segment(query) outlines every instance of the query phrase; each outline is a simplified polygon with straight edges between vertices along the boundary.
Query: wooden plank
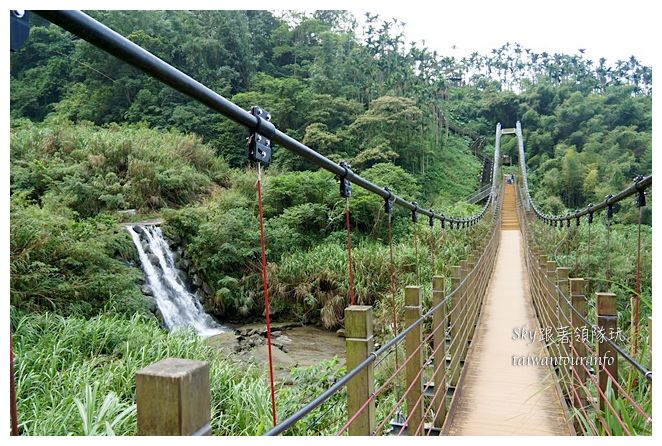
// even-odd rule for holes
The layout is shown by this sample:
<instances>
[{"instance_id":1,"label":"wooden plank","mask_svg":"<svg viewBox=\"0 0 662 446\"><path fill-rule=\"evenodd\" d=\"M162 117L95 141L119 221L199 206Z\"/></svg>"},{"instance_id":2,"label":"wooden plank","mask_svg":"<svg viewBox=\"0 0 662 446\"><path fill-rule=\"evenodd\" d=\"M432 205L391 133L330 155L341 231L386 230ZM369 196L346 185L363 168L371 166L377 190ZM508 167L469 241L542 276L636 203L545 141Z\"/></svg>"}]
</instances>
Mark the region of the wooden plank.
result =
<instances>
[{"instance_id":1,"label":"wooden plank","mask_svg":"<svg viewBox=\"0 0 662 446\"><path fill-rule=\"evenodd\" d=\"M521 235L519 231L500 231L501 238L494 275L489 285L479 325L467 357L457 400L453 401L443 432L452 435L570 435L572 431L567 421L557 390L554 375L547 366L514 366L512 356L539 356L543 348L538 337L533 343L512 339L513 328L527 327L536 330L538 325L528 292L528 285L521 253Z\"/></svg>"}]
</instances>

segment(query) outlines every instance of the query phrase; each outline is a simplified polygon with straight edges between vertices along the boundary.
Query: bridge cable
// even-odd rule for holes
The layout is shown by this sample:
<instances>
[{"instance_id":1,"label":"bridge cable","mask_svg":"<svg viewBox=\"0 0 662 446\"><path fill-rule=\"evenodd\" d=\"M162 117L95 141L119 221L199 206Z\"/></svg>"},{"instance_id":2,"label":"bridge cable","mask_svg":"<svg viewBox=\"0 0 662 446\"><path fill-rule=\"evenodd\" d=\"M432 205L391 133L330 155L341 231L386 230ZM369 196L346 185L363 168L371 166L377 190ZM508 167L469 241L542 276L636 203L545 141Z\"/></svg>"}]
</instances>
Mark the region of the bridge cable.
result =
<instances>
[{"instance_id":1,"label":"bridge cable","mask_svg":"<svg viewBox=\"0 0 662 446\"><path fill-rule=\"evenodd\" d=\"M414 244L415 252L416 274L416 279L419 286L421 285L420 274L419 258L418 239L418 229L417 220L418 222L417 214L418 206L416 202L411 202L414 207L411 215L413 226L414 224Z\"/></svg>"},{"instance_id":2,"label":"bridge cable","mask_svg":"<svg viewBox=\"0 0 662 446\"><path fill-rule=\"evenodd\" d=\"M607 237L606 259L605 282L605 287L609 287L609 280L611 276L610 272L611 266L610 258L611 252L611 229L613 214L613 205L608 205L606 213ZM612 197L611 193L606 198Z\"/></svg>"},{"instance_id":3,"label":"bridge cable","mask_svg":"<svg viewBox=\"0 0 662 446\"><path fill-rule=\"evenodd\" d=\"M638 350L639 324L640 302L641 280L641 230L643 209L646 205L645 191L641 190L637 195L636 204L639 209L638 216L637 241L637 252L636 275L635 298L635 320L634 337L633 354L636 355ZM635 182L640 181L641 177L635 178Z\"/></svg>"},{"instance_id":4,"label":"bridge cable","mask_svg":"<svg viewBox=\"0 0 662 446\"><path fill-rule=\"evenodd\" d=\"M18 428L18 420L16 402L16 393L15 376L13 354L13 337L10 329L10 407L11 429L11 436L19 436L20 434Z\"/></svg>"},{"instance_id":5,"label":"bridge cable","mask_svg":"<svg viewBox=\"0 0 662 446\"><path fill-rule=\"evenodd\" d=\"M348 289L350 306L355 304L355 296L353 278L352 244L351 239L351 230L349 205L352 189L351 182L347 179L347 175L351 172L351 167L344 161L342 161L338 164L345 169L345 175L338 175L340 193L340 197L345 198L345 217L347 237L347 255L348 277Z\"/></svg>"},{"instance_id":6,"label":"bridge cable","mask_svg":"<svg viewBox=\"0 0 662 446\"><path fill-rule=\"evenodd\" d=\"M393 251L392 222L392 206L391 195L385 200L384 209L387 215L388 237L389 251L390 286L392 305L393 327L393 332L394 338L398 336L399 332L399 324L398 317L395 278L395 267ZM395 369L399 369L399 362L398 347L396 344L394 349L395 359ZM399 379L396 379L394 385L396 396L396 402L399 398ZM398 412L398 417L400 417L400 413ZM390 195L390 190L386 188L389 192Z\"/></svg>"},{"instance_id":7,"label":"bridge cable","mask_svg":"<svg viewBox=\"0 0 662 446\"><path fill-rule=\"evenodd\" d=\"M588 215L587 224L588 228L587 229L587 248L586 257L587 255L586 264L586 271L589 272L588 276L592 275L590 274L591 255L591 229L593 221L593 214L591 211ZM587 279L587 289L590 289L590 276ZM593 207L592 202L588 207Z\"/></svg>"},{"instance_id":8,"label":"bridge cable","mask_svg":"<svg viewBox=\"0 0 662 446\"><path fill-rule=\"evenodd\" d=\"M347 252L348 274L348 289L350 301L350 305L355 305L355 296L353 280L353 268L352 253L351 230L350 224L349 203L349 197L346 197L345 213L347 237Z\"/></svg>"},{"instance_id":9,"label":"bridge cable","mask_svg":"<svg viewBox=\"0 0 662 446\"><path fill-rule=\"evenodd\" d=\"M272 351L271 330L269 302L267 279L267 272L266 251L263 216L262 191L261 182L262 178L261 169L261 164L257 162L257 180L256 184L260 227L261 259L263 289L267 338L269 376L270 380L271 408L273 425L277 426L275 391L273 365Z\"/></svg>"},{"instance_id":10,"label":"bridge cable","mask_svg":"<svg viewBox=\"0 0 662 446\"><path fill-rule=\"evenodd\" d=\"M436 269L435 261L436 262L435 256L436 242L434 235L434 219L431 217L429 217L430 237L430 243L431 245L430 249L431 257L431 276L434 277Z\"/></svg>"}]
</instances>

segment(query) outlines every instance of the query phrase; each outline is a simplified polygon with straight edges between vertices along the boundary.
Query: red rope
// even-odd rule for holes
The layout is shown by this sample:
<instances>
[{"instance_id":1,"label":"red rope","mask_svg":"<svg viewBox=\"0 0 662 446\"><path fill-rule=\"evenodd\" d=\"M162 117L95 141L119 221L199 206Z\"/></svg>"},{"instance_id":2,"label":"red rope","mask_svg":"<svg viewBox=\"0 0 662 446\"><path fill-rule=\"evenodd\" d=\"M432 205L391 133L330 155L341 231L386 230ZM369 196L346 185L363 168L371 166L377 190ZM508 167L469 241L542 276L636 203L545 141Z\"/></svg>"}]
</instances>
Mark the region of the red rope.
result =
<instances>
[{"instance_id":1,"label":"red rope","mask_svg":"<svg viewBox=\"0 0 662 446\"><path fill-rule=\"evenodd\" d=\"M264 229L263 216L262 195L261 190L261 171L259 163L258 166L258 175L256 184L258 204L260 228L261 258L262 273L265 313L267 337L268 355L268 360L270 380L271 405L272 411L272 419L274 427L277 423L275 392L272 353L271 330L267 277L267 272L266 253Z\"/></svg>"},{"instance_id":2,"label":"red rope","mask_svg":"<svg viewBox=\"0 0 662 446\"><path fill-rule=\"evenodd\" d=\"M390 273L390 282L392 306L393 326L393 332L395 338L399 333L398 320L396 296L395 275L395 269L393 252L392 229L392 224L391 215L389 212L388 217L388 239L389 245L390 267L389 265ZM395 349L395 368L398 369L398 348L396 344ZM398 396L398 383L396 380L395 386L396 394L396 399Z\"/></svg>"},{"instance_id":3,"label":"red rope","mask_svg":"<svg viewBox=\"0 0 662 446\"><path fill-rule=\"evenodd\" d=\"M420 279L419 256L418 243L418 229L417 224L418 223L414 222L414 240L416 268L416 279L419 286L421 282Z\"/></svg>"},{"instance_id":4,"label":"red rope","mask_svg":"<svg viewBox=\"0 0 662 446\"><path fill-rule=\"evenodd\" d=\"M640 289L641 283L640 279L641 263L641 228L642 212L643 208L641 207L639 208L638 231L637 258L636 277L636 286L635 309L635 326L634 341L633 352L636 356L638 349L639 325L639 321Z\"/></svg>"},{"instance_id":5,"label":"red rope","mask_svg":"<svg viewBox=\"0 0 662 446\"><path fill-rule=\"evenodd\" d=\"M13 339L10 331L10 407L11 429L11 436L19 436L18 425L17 409L16 404L16 396L15 377L13 363Z\"/></svg>"},{"instance_id":6,"label":"red rope","mask_svg":"<svg viewBox=\"0 0 662 446\"><path fill-rule=\"evenodd\" d=\"M431 273L432 277L434 277L436 269L435 260L435 252L436 246L434 234L434 227L430 225L431 243L431 255L432 269Z\"/></svg>"},{"instance_id":7,"label":"red rope","mask_svg":"<svg viewBox=\"0 0 662 446\"><path fill-rule=\"evenodd\" d=\"M351 235L350 221L349 210L349 197L346 200L346 205L345 214L346 218L347 240L348 264L349 289L350 305L355 305L355 298L353 280L353 264L351 250L352 252Z\"/></svg>"}]
</instances>

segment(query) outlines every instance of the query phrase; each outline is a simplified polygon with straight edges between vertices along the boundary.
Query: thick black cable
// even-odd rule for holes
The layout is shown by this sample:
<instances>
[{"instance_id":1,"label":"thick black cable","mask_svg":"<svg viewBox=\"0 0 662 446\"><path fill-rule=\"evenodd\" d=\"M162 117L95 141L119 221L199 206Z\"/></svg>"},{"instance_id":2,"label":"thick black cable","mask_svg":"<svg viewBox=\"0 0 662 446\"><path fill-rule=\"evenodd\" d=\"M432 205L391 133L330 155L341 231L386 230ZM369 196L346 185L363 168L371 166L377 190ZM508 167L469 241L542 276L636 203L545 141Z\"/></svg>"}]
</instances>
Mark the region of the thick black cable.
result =
<instances>
[{"instance_id":1,"label":"thick black cable","mask_svg":"<svg viewBox=\"0 0 662 446\"><path fill-rule=\"evenodd\" d=\"M198 101L241 125L245 126L318 166L336 175L344 177L352 183L380 196L385 199L391 197L394 204L412 211L417 209L411 202L391 193L379 186L343 167L279 130L270 122L254 116L240 107L184 73L81 11L42 10L34 12L42 17L142 71L182 93ZM482 218L488 206L495 198L492 193L480 212L470 217L472 221ZM441 221L441 214L419 208L417 212ZM462 218L445 216L446 221L460 223ZM495 181L493 177L493 191L495 188Z\"/></svg>"}]
</instances>

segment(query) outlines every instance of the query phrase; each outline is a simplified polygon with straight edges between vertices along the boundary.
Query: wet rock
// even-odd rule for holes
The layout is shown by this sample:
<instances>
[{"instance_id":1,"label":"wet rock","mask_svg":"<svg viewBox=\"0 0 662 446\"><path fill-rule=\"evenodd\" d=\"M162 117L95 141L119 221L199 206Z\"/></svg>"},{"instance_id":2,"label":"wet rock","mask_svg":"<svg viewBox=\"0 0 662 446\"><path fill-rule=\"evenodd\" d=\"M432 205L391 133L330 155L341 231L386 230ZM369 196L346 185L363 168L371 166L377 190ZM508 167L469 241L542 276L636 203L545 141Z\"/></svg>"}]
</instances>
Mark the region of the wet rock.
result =
<instances>
[{"instance_id":1,"label":"wet rock","mask_svg":"<svg viewBox=\"0 0 662 446\"><path fill-rule=\"evenodd\" d=\"M146 284L144 284L143 286L142 284L141 290L142 294L146 295L147 296L153 296L153 292L150 286Z\"/></svg>"},{"instance_id":2,"label":"wet rock","mask_svg":"<svg viewBox=\"0 0 662 446\"><path fill-rule=\"evenodd\" d=\"M145 236L145 232L143 227L139 225L135 225L137 226L133 226L134 231L140 236L144 237Z\"/></svg>"},{"instance_id":3,"label":"wet rock","mask_svg":"<svg viewBox=\"0 0 662 446\"><path fill-rule=\"evenodd\" d=\"M273 331L272 329L271 335L273 338L278 337L282 335L282 331Z\"/></svg>"},{"instance_id":4,"label":"wet rock","mask_svg":"<svg viewBox=\"0 0 662 446\"><path fill-rule=\"evenodd\" d=\"M211 289L207 284L207 283L203 281L201 287L203 292L208 296L212 294Z\"/></svg>"},{"instance_id":5,"label":"wet rock","mask_svg":"<svg viewBox=\"0 0 662 446\"><path fill-rule=\"evenodd\" d=\"M154 313L156 317L159 321L162 328L166 328L167 329L164 319L163 315L158 307L157 307Z\"/></svg>"},{"instance_id":6,"label":"wet rock","mask_svg":"<svg viewBox=\"0 0 662 446\"><path fill-rule=\"evenodd\" d=\"M191 279L193 285L197 286L195 287L199 287L202 285L202 281L200 277L196 274L194 274Z\"/></svg>"},{"instance_id":7,"label":"wet rock","mask_svg":"<svg viewBox=\"0 0 662 446\"><path fill-rule=\"evenodd\" d=\"M146 299L149 311L153 313L156 313L158 309L158 307L155 299L150 296L146 296Z\"/></svg>"},{"instance_id":8,"label":"wet rock","mask_svg":"<svg viewBox=\"0 0 662 446\"><path fill-rule=\"evenodd\" d=\"M151 253L147 253L147 256L150 262L154 265L159 265L159 261L157 256L150 252Z\"/></svg>"},{"instance_id":9,"label":"wet rock","mask_svg":"<svg viewBox=\"0 0 662 446\"><path fill-rule=\"evenodd\" d=\"M340 337L345 337L345 332L344 328L341 328L336 331L337 336Z\"/></svg>"},{"instance_id":10,"label":"wet rock","mask_svg":"<svg viewBox=\"0 0 662 446\"><path fill-rule=\"evenodd\" d=\"M225 332L209 337L207 340L207 342L210 346L221 349L227 352L240 352L242 348L234 332Z\"/></svg>"},{"instance_id":11,"label":"wet rock","mask_svg":"<svg viewBox=\"0 0 662 446\"><path fill-rule=\"evenodd\" d=\"M129 209L125 210L119 210L117 211L119 215L120 215L123 217L132 217L137 215L137 213L136 209Z\"/></svg>"}]
</instances>

